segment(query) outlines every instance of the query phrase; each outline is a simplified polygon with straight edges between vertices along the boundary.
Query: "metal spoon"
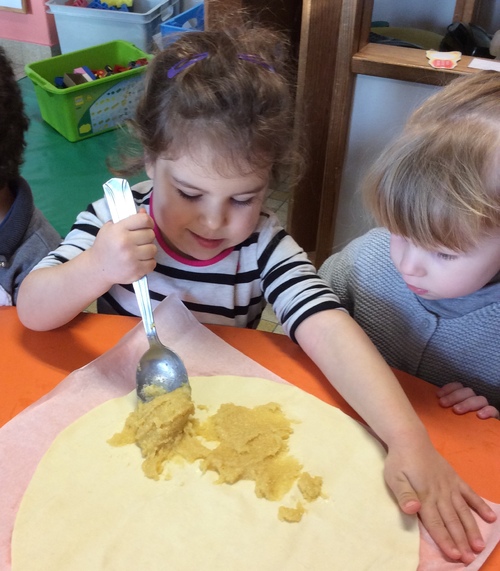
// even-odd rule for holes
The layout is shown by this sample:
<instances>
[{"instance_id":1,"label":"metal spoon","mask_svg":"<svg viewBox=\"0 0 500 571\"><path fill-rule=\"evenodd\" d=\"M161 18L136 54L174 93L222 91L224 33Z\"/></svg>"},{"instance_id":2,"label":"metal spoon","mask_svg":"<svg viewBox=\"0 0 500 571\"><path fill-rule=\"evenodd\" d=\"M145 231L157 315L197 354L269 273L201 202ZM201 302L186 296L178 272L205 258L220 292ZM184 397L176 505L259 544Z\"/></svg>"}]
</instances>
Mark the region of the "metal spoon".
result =
<instances>
[{"instance_id":1,"label":"metal spoon","mask_svg":"<svg viewBox=\"0 0 500 571\"><path fill-rule=\"evenodd\" d=\"M149 348L139 361L136 373L136 384L138 397L144 402L149 401L160 392L170 392L183 385L189 386L188 374L182 361L176 353L162 344L158 337L155 326L149 293L147 277L145 276L133 284L145 330L149 344ZM103 185L104 190L113 221L116 222L136 213L136 209L129 183L123 179L113 178Z\"/></svg>"}]
</instances>

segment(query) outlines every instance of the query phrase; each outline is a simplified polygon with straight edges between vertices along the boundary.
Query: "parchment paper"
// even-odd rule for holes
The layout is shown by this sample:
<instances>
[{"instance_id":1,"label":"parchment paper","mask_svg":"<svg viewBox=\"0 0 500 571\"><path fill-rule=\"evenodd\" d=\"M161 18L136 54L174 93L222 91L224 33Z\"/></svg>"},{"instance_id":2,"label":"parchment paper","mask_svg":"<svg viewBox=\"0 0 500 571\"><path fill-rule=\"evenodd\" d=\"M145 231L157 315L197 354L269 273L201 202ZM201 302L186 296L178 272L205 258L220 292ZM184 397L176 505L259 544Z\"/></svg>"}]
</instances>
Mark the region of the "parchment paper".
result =
<instances>
[{"instance_id":1,"label":"parchment paper","mask_svg":"<svg viewBox=\"0 0 500 571\"><path fill-rule=\"evenodd\" d=\"M0 429L0 570L10 571L10 540L17 510L25 490L39 462L59 432L85 413L105 401L129 393L135 387L135 371L138 361L148 347L142 324L138 324L112 349L86 366L71 373L52 391L18 415ZM279 382L287 382L233 348L198 323L176 298L170 296L155 310L155 320L159 335L164 343L175 350L182 358L191 377L230 374L264 378ZM460 563L446 562L438 548L421 527L420 571L457 571L466 567ZM483 536L488 543L487 547L467 569L473 571L479 569L500 538L500 505L490 504L499 516L497 523L492 525L480 524L483 528Z\"/></svg>"}]
</instances>

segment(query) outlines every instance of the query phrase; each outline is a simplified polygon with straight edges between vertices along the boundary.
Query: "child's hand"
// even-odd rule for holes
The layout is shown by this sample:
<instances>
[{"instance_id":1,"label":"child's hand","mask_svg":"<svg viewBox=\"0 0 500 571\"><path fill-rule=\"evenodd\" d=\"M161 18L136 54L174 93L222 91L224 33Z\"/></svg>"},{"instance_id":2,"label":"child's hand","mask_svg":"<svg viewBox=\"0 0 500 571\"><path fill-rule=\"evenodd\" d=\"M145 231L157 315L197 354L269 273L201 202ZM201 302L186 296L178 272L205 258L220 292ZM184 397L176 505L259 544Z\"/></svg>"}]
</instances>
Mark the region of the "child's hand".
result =
<instances>
[{"instance_id":1,"label":"child's hand","mask_svg":"<svg viewBox=\"0 0 500 571\"><path fill-rule=\"evenodd\" d=\"M156 265L155 257L157 249L154 243L154 223L152 219L144 210L116 223L108 222L101 228L96 237L94 244L90 250L96 270L104 273L109 286L119 283L126 284L137 280L153 270Z\"/></svg>"},{"instance_id":2,"label":"child's hand","mask_svg":"<svg viewBox=\"0 0 500 571\"><path fill-rule=\"evenodd\" d=\"M483 419L493 418L500 419L500 413L497 409L488 403L487 399L483 396L476 395L474 391L468 387L464 387L460 382L452 382L439 389L436 394L439 399L439 403L442 407L447 408L452 407L453 412L457 414L464 414L475 410L478 418Z\"/></svg>"},{"instance_id":3,"label":"child's hand","mask_svg":"<svg viewBox=\"0 0 500 571\"><path fill-rule=\"evenodd\" d=\"M398 451L389 451L385 466L385 480L394 494L402 510L408 514L418 513L423 525L446 556L454 560L461 560L466 564L473 561L476 553L482 551L485 545L471 510L475 511L487 522L494 522L497 516L489 507L456 473L446 461L432 446L429 441L429 446L423 445L404 447ZM408 447L412 453L408 455Z\"/></svg>"}]
</instances>

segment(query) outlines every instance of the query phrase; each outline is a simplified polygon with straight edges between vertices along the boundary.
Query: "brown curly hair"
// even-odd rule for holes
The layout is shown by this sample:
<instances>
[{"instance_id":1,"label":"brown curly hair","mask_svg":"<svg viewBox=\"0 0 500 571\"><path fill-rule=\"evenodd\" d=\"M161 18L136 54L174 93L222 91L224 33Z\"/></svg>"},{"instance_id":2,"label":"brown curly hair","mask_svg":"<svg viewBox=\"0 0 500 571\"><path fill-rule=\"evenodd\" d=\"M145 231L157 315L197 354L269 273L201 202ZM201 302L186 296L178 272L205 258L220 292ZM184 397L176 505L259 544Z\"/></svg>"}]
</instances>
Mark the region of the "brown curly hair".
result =
<instances>
[{"instance_id":1,"label":"brown curly hair","mask_svg":"<svg viewBox=\"0 0 500 571\"><path fill-rule=\"evenodd\" d=\"M138 105L134 119L129 122L130 129L139 143L139 153L131 153L132 146L121 157L123 166L109 168L118 175L130 175L144 168L145 160L153 162L159 157L173 158L185 152L195 155L200 142L215 150L219 172L230 166L237 169L256 169L271 166L275 180L301 171L303 157L294 138L294 102L290 70L287 63L289 48L287 39L279 32L253 25L241 25L233 29L185 33L157 54L148 66L144 94ZM188 66L173 77L168 78L168 71L181 62L206 53L205 57Z\"/></svg>"},{"instance_id":2,"label":"brown curly hair","mask_svg":"<svg viewBox=\"0 0 500 571\"><path fill-rule=\"evenodd\" d=\"M0 162L0 189L18 177L23 160L24 151L26 146L25 135L29 125L29 120L24 110L24 105L20 88L15 78L12 65L3 48L0 47Z\"/></svg>"}]
</instances>

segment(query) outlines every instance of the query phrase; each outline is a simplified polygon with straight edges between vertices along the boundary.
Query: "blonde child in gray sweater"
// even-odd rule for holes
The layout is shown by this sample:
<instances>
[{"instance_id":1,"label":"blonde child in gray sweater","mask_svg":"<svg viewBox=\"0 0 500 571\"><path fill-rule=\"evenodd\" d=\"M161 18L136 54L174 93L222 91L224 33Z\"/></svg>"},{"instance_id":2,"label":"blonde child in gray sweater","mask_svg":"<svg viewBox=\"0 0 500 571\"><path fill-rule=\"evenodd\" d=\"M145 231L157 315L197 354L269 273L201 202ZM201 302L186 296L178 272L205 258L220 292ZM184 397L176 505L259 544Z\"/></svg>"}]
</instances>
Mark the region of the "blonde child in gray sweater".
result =
<instances>
[{"instance_id":1,"label":"blonde child in gray sweater","mask_svg":"<svg viewBox=\"0 0 500 571\"><path fill-rule=\"evenodd\" d=\"M437 394L441 405L461 414L474 411L480 419L500 417L500 353L497 348L500 337L500 73L480 72L455 80L425 102L411 117L402 135L389 146L370 171L364 191L369 208L379 226L351 243L342 251L326 260L319 273L329 283L344 305L369 336L389 364L439 386Z\"/></svg>"}]
</instances>

